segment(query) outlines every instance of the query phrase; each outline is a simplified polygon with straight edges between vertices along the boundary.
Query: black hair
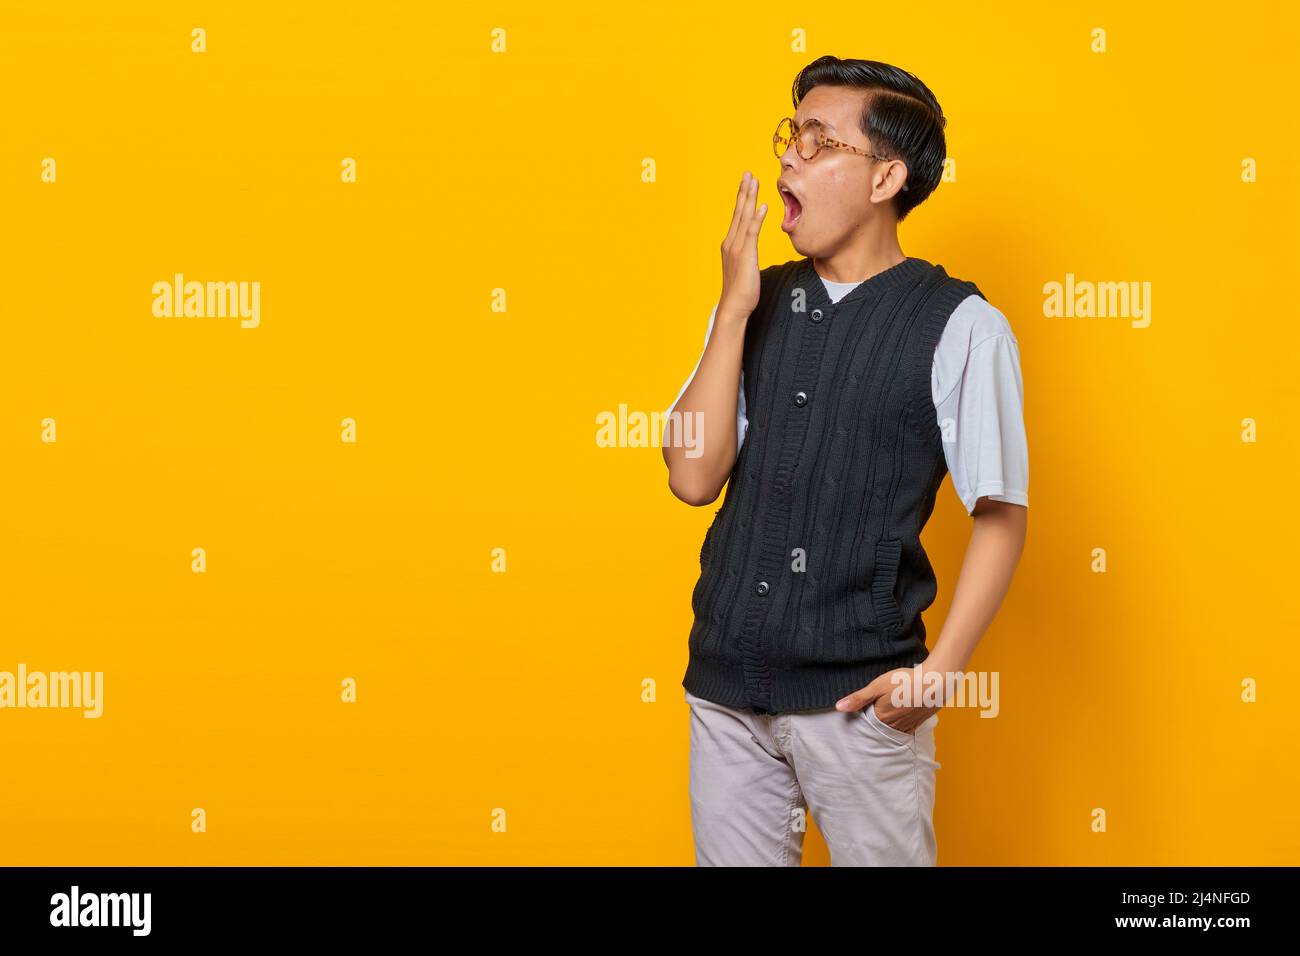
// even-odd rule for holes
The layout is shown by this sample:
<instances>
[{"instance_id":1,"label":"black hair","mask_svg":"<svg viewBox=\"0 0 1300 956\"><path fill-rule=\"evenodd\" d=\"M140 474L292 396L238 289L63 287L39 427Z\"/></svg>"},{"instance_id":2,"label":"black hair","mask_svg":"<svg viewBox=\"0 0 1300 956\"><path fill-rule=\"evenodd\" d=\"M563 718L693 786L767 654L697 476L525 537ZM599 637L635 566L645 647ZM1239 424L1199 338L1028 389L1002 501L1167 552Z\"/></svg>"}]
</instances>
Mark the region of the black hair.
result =
<instances>
[{"instance_id":1,"label":"black hair","mask_svg":"<svg viewBox=\"0 0 1300 956\"><path fill-rule=\"evenodd\" d=\"M892 197L899 222L931 194L940 182L946 153L945 118L937 100L928 87L912 73L882 62L858 59L843 59L826 54L803 68L794 80L792 94L795 109L811 88L820 85L851 87L870 91L858 124L875 151L889 158L903 160L908 172L905 188Z\"/></svg>"}]
</instances>

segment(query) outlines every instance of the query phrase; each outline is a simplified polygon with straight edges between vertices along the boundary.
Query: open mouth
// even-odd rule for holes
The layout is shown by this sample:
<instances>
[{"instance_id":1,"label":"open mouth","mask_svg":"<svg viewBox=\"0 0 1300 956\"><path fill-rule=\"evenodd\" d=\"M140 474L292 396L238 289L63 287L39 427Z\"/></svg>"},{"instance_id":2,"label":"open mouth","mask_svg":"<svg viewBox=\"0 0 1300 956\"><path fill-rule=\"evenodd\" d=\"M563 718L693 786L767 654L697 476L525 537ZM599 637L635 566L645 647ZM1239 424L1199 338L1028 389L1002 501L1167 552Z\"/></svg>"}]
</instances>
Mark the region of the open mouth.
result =
<instances>
[{"instance_id":1,"label":"open mouth","mask_svg":"<svg viewBox=\"0 0 1300 956\"><path fill-rule=\"evenodd\" d=\"M795 194L782 184L778 183L778 190L784 204L784 215L781 225L782 230L789 232L794 226L802 214L802 203Z\"/></svg>"}]
</instances>

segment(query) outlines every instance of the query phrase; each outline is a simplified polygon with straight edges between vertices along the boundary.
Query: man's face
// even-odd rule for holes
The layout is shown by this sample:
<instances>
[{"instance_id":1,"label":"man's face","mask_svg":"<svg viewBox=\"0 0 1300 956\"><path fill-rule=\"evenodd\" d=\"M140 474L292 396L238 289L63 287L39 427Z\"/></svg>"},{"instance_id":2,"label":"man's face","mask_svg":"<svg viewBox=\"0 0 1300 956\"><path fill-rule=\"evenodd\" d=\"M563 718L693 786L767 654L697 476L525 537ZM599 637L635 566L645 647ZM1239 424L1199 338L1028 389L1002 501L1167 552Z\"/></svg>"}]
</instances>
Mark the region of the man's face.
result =
<instances>
[{"instance_id":1,"label":"man's face","mask_svg":"<svg viewBox=\"0 0 1300 956\"><path fill-rule=\"evenodd\" d=\"M789 187L795 198L781 190L785 210L780 228L789 235L796 251L805 256L827 258L839 250L876 217L893 214L888 201L872 203L873 179L884 172L886 166L856 152L823 146L811 160L803 160L793 142L782 155L779 186ZM846 87L816 86L806 94L793 117L797 125L812 117L821 120L826 136L866 151L876 151L858 127L867 92Z\"/></svg>"}]
</instances>

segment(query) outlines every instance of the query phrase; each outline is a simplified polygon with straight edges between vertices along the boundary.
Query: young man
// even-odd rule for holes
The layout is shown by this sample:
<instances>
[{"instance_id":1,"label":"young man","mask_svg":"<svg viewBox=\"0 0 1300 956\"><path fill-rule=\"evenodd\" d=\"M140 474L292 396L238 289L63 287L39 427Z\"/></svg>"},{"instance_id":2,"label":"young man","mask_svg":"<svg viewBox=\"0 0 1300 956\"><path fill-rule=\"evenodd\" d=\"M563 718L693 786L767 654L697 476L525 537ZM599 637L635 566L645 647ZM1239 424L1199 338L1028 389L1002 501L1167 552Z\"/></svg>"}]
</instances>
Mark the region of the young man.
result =
<instances>
[{"instance_id":1,"label":"young man","mask_svg":"<svg viewBox=\"0 0 1300 956\"><path fill-rule=\"evenodd\" d=\"M800 865L805 815L809 811L830 848L832 865L935 865L933 820L936 706L901 698L897 678L962 672L1008 590L1026 533L1028 465L1017 341L1006 320L974 286L900 250L897 224L938 186L945 157L944 116L932 92L912 74L887 64L825 56L803 68L793 85L794 114L775 134L785 232L802 258L759 270L756 241L768 207L755 205L758 183L745 173L723 249L723 284L698 364L670 410L663 451L673 494L698 507L728 492L703 541L684 686L690 707L690 793L697 865ZM937 594L937 581L920 539L946 472L974 522L948 617L931 652L922 616ZM679 441L683 417L702 426L698 449Z\"/></svg>"}]
</instances>

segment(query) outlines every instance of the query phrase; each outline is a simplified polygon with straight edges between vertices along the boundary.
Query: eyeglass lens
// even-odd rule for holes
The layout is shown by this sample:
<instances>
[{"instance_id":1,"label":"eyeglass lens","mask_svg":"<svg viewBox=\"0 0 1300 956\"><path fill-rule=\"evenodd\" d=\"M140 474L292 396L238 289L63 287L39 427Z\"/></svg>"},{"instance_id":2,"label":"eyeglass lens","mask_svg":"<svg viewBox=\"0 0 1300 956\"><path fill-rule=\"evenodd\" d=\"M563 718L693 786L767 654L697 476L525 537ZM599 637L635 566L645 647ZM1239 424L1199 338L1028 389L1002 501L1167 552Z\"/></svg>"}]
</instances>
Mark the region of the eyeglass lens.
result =
<instances>
[{"instance_id":1,"label":"eyeglass lens","mask_svg":"<svg viewBox=\"0 0 1300 956\"><path fill-rule=\"evenodd\" d=\"M800 131L798 144L796 148L798 153L802 159L809 160L814 156L819 148L819 144L817 124L812 122L806 122ZM779 158L784 155L790 144L794 131L792 120L786 119L781 122L776 136L774 140L774 150Z\"/></svg>"}]
</instances>

